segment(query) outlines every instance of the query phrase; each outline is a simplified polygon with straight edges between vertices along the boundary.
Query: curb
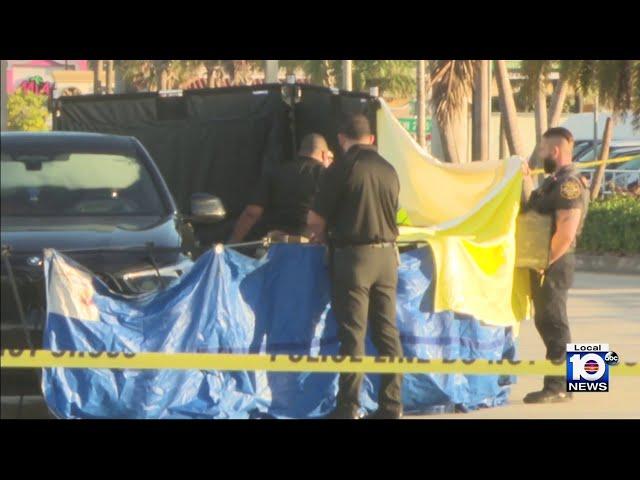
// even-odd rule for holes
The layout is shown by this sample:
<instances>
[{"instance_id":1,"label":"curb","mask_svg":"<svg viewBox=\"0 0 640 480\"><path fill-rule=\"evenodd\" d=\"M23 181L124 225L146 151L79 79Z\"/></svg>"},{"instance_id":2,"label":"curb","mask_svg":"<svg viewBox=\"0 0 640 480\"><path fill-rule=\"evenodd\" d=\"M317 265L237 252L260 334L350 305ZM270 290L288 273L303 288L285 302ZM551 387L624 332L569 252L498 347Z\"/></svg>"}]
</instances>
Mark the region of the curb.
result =
<instances>
[{"instance_id":1,"label":"curb","mask_svg":"<svg viewBox=\"0 0 640 480\"><path fill-rule=\"evenodd\" d=\"M625 257L608 254L599 255L587 254L576 254L576 270L581 271L621 274L633 274L640 275L640 255L626 256Z\"/></svg>"}]
</instances>

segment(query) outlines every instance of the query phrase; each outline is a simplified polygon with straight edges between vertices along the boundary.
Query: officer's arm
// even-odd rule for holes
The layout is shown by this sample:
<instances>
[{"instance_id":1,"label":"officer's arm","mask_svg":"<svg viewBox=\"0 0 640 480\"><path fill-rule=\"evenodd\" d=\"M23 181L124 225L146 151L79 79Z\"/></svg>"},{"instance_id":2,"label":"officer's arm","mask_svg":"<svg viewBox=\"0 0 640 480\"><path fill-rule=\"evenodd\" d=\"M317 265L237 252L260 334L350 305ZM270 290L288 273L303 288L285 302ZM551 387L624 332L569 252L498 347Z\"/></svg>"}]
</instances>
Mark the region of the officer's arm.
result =
<instances>
[{"instance_id":1,"label":"officer's arm","mask_svg":"<svg viewBox=\"0 0 640 480\"><path fill-rule=\"evenodd\" d=\"M556 215L556 231L551 240L550 265L566 253L576 236L577 230L579 226L581 217L581 211L578 207L573 209L557 210Z\"/></svg>"},{"instance_id":2,"label":"officer's arm","mask_svg":"<svg viewBox=\"0 0 640 480\"><path fill-rule=\"evenodd\" d=\"M323 217L312 210L309 210L307 217L307 228L306 235L312 243L326 243L326 221Z\"/></svg>"},{"instance_id":3,"label":"officer's arm","mask_svg":"<svg viewBox=\"0 0 640 480\"><path fill-rule=\"evenodd\" d=\"M236 223L232 234L229 240L232 243L241 242L251 230L255 224L262 216L264 211L263 207L256 205L248 205L243 212Z\"/></svg>"}]
</instances>

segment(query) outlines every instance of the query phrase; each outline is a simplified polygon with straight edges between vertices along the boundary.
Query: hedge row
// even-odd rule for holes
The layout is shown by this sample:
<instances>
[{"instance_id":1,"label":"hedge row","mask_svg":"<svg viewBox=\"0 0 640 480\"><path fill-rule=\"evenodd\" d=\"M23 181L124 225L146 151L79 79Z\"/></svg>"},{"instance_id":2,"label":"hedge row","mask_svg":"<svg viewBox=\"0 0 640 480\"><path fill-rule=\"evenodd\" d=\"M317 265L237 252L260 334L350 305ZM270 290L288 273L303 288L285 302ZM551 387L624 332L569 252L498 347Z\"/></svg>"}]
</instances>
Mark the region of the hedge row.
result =
<instances>
[{"instance_id":1,"label":"hedge row","mask_svg":"<svg viewBox=\"0 0 640 480\"><path fill-rule=\"evenodd\" d=\"M591 203L581 236L578 240L578 251L588 253L614 253L627 255L640 254L640 198L632 196L617 195L601 200L597 200Z\"/></svg>"}]
</instances>

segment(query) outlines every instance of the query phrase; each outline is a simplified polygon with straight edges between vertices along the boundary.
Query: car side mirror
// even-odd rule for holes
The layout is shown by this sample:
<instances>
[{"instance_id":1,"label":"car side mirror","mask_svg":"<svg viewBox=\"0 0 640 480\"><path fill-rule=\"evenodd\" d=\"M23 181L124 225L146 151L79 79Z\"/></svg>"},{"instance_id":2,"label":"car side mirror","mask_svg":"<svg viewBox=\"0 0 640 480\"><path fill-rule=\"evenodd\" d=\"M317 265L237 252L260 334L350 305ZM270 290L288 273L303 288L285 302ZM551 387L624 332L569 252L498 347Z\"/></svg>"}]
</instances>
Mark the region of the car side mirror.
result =
<instances>
[{"instance_id":1,"label":"car side mirror","mask_svg":"<svg viewBox=\"0 0 640 480\"><path fill-rule=\"evenodd\" d=\"M222 202L218 197L205 193L194 193L191 197L191 220L195 223L216 223L222 221L226 216L226 211Z\"/></svg>"}]
</instances>

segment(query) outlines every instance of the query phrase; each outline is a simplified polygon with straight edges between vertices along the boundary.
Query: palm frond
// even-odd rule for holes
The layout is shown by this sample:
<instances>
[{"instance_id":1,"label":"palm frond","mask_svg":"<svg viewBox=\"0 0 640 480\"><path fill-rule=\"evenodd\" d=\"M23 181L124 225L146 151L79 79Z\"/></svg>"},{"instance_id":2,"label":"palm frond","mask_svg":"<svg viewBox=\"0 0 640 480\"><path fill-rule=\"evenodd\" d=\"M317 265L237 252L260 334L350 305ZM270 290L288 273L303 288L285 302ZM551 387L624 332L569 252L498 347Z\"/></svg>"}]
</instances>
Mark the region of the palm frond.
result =
<instances>
[{"instance_id":1,"label":"palm frond","mask_svg":"<svg viewBox=\"0 0 640 480\"><path fill-rule=\"evenodd\" d=\"M431 75L432 79L431 83L432 89L432 104L437 120L440 125L444 125L448 124L452 117L460 111L468 100L473 88L474 80L477 70L476 61L466 60L440 60L434 62Z\"/></svg>"},{"instance_id":2,"label":"palm frond","mask_svg":"<svg viewBox=\"0 0 640 480\"><path fill-rule=\"evenodd\" d=\"M531 107L534 103L536 97L540 90L544 88L544 81L548 76L551 71L553 64L553 60L523 60L521 64L522 66L522 72L525 78L522 89L527 106Z\"/></svg>"}]
</instances>

